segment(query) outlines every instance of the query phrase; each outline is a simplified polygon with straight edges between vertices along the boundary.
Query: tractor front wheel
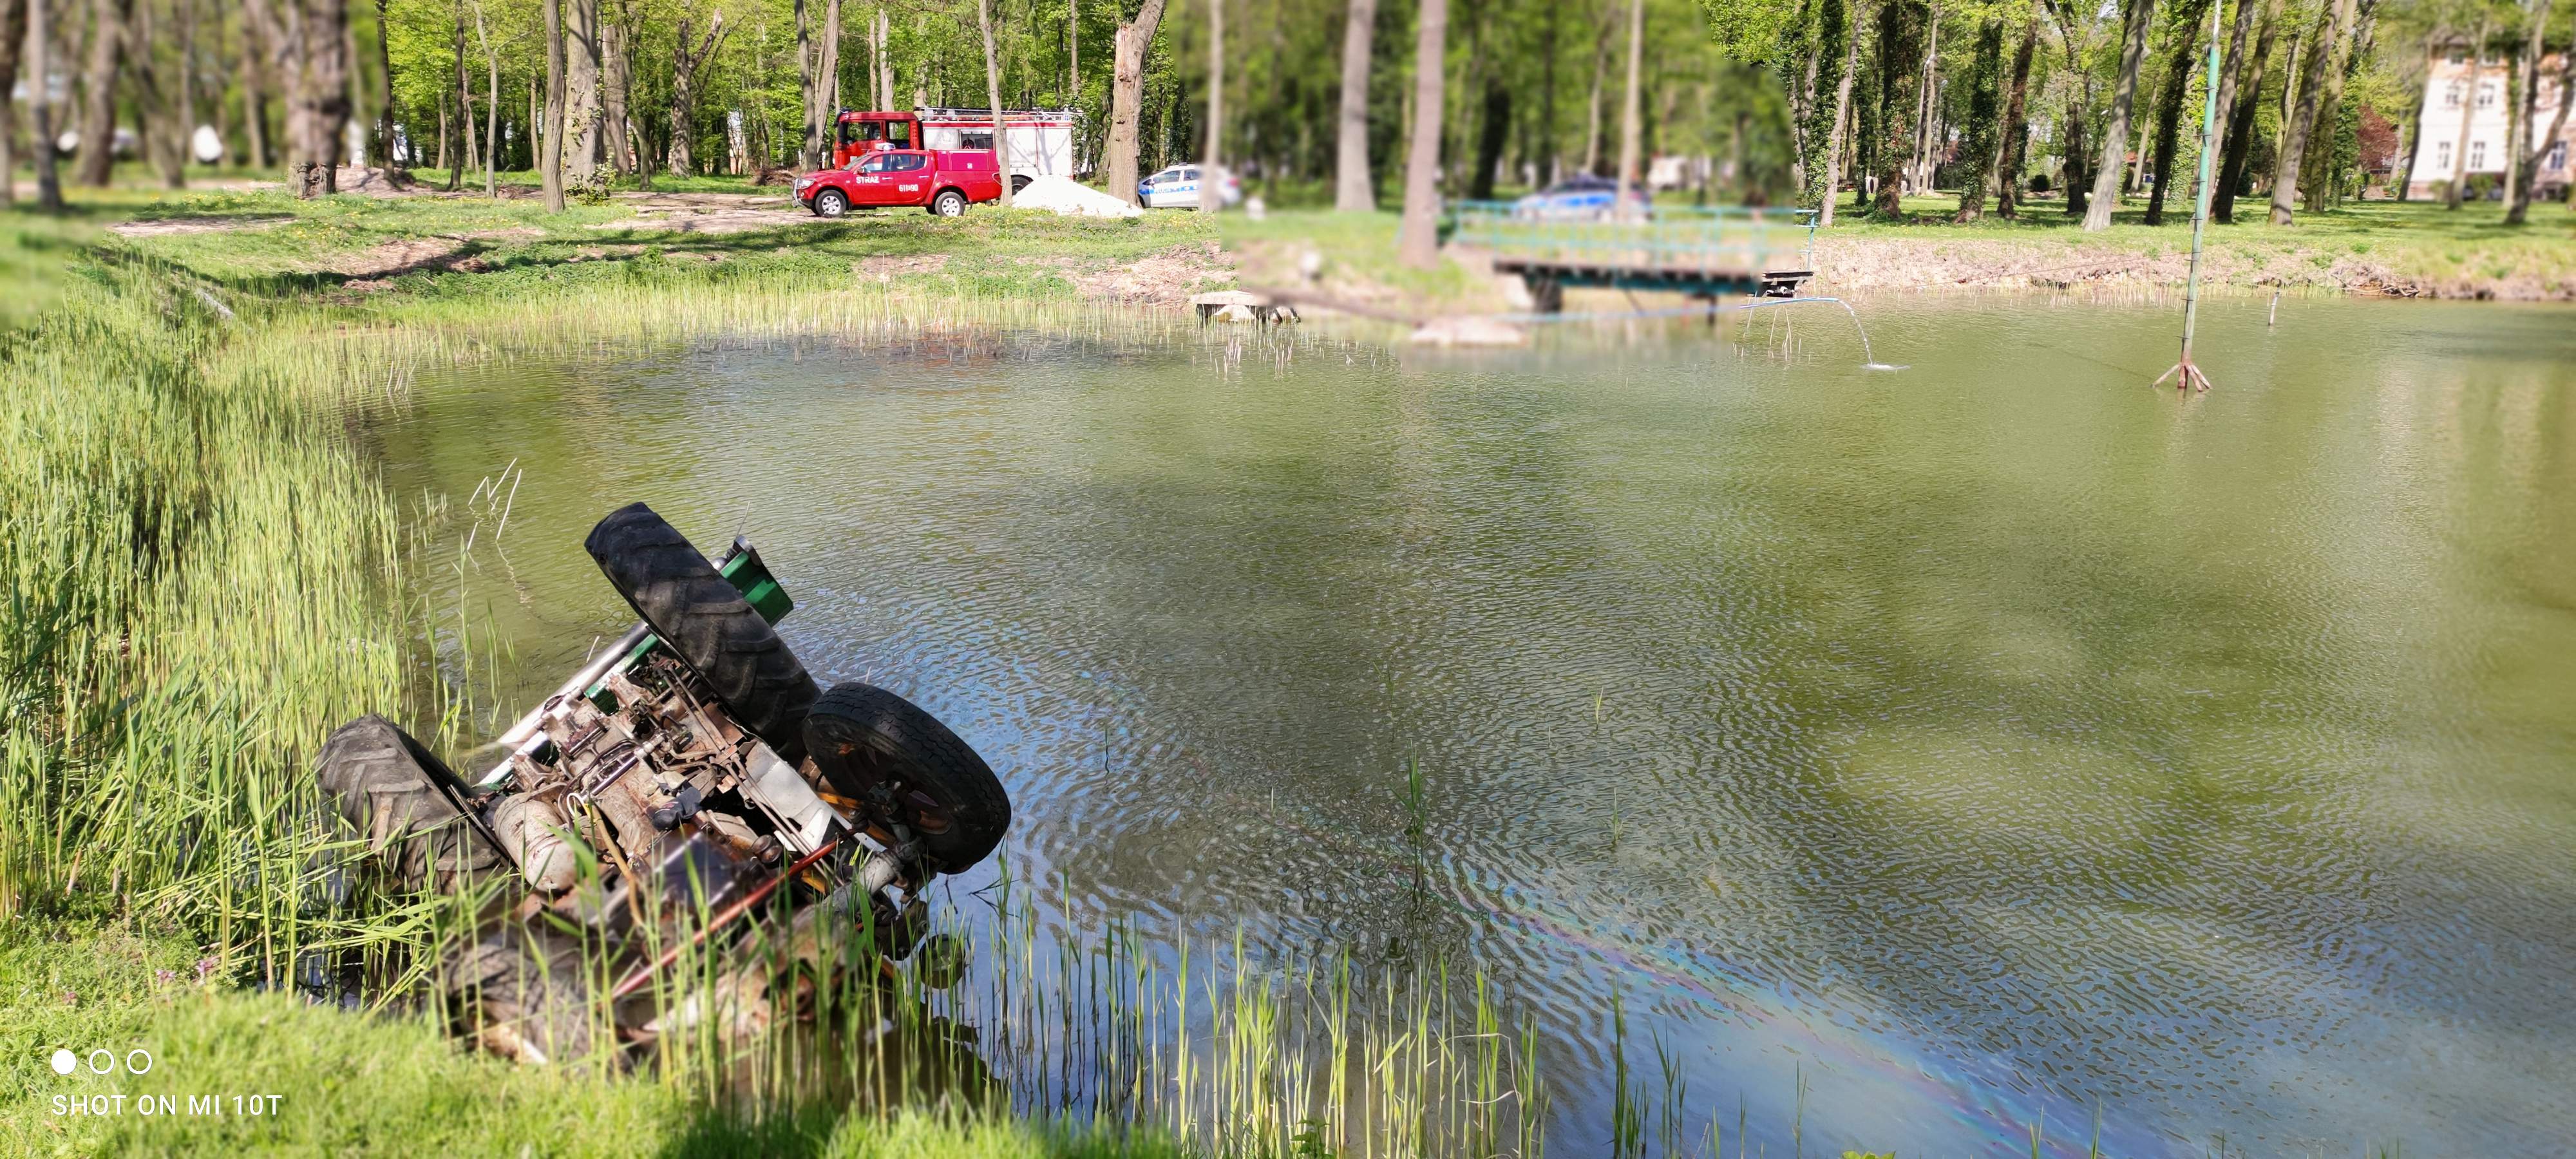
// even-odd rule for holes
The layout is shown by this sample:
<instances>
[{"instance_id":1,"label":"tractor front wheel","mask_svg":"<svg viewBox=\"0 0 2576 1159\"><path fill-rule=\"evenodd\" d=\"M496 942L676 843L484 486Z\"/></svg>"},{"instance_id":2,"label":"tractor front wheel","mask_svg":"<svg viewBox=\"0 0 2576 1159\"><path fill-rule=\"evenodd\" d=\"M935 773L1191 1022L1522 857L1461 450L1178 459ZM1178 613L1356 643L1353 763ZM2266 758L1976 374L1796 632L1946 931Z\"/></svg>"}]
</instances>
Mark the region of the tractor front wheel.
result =
<instances>
[{"instance_id":1,"label":"tractor front wheel","mask_svg":"<svg viewBox=\"0 0 2576 1159\"><path fill-rule=\"evenodd\" d=\"M963 872L988 856L1009 829L1011 810L1006 789L976 752L932 715L889 690L854 681L835 685L812 705L803 725L805 749L834 790L882 820L902 823L918 837L935 869L952 874Z\"/></svg>"},{"instance_id":2,"label":"tractor front wheel","mask_svg":"<svg viewBox=\"0 0 2576 1159\"><path fill-rule=\"evenodd\" d=\"M813 200L813 212L819 216L830 218L844 217L850 207L847 196L837 190L827 189L818 193Z\"/></svg>"},{"instance_id":3,"label":"tractor front wheel","mask_svg":"<svg viewBox=\"0 0 2576 1159\"><path fill-rule=\"evenodd\" d=\"M938 194L933 203L933 211L939 215L953 217L962 216L967 207L966 197L960 192L955 190L945 190Z\"/></svg>"}]
</instances>

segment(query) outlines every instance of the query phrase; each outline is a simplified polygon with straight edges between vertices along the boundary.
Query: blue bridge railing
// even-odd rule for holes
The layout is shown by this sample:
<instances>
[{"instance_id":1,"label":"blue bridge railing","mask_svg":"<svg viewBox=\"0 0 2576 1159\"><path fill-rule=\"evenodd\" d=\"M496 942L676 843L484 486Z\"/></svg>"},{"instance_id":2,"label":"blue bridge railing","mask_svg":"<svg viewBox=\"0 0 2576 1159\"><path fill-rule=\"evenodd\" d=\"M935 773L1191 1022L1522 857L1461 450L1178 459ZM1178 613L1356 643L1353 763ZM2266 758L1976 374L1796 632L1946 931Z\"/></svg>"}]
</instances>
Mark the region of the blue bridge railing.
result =
<instances>
[{"instance_id":1,"label":"blue bridge railing","mask_svg":"<svg viewBox=\"0 0 2576 1159\"><path fill-rule=\"evenodd\" d=\"M1463 201L1452 204L1454 240L1489 250L1497 260L1563 267L1716 277L1811 267L1816 215L1814 210L1735 207L1655 206L1640 215L1570 214L1528 210L1509 202Z\"/></svg>"}]
</instances>

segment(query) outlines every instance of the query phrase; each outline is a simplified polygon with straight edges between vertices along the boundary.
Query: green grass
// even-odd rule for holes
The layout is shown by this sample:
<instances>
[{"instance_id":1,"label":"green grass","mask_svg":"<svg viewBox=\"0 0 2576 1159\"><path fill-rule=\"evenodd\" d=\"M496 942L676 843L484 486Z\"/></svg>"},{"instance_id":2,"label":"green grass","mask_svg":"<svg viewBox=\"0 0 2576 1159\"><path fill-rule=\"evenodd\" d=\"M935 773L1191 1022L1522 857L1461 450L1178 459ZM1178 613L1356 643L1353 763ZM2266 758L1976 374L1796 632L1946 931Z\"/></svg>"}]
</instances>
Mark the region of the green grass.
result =
<instances>
[{"instance_id":1,"label":"green grass","mask_svg":"<svg viewBox=\"0 0 2576 1159\"><path fill-rule=\"evenodd\" d=\"M1300 256L1310 249L1325 259L1320 277L1325 284L1354 283L1385 293L1391 301L1407 307L1421 303L1481 303L1495 295L1490 285L1445 258L1428 271L1408 269L1396 261L1399 215L1388 209L1366 214L1319 210L1272 210L1259 222L1238 211L1217 215L1216 229L1242 263L1246 285L1296 286Z\"/></svg>"},{"instance_id":2,"label":"green grass","mask_svg":"<svg viewBox=\"0 0 2576 1159\"><path fill-rule=\"evenodd\" d=\"M883 1115L819 1103L756 1119L714 1107L669 1084L642 1080L607 1081L571 1068L519 1067L470 1052L418 1016L364 1017L275 995L251 993L198 980L186 940L83 928L20 927L0 936L0 1068L10 1093L0 1097L0 1152L16 1155L233 1154L256 1151L348 1155L492 1154L629 1155L650 1151L671 1155L777 1154L984 1159L1086 1159L1093 1156L1178 1156L1188 1152L1160 1134L1024 1121L973 1108L899 1109ZM66 1044L79 1050L150 1051L148 1074L54 1074L47 1058ZM124 1095L117 1115L61 1114L54 1097ZM233 1096L278 1095L266 1114L248 1115ZM222 1114L189 1113L190 1097L221 1099ZM143 1101L165 1099L176 1113L142 1114Z\"/></svg>"}]
</instances>

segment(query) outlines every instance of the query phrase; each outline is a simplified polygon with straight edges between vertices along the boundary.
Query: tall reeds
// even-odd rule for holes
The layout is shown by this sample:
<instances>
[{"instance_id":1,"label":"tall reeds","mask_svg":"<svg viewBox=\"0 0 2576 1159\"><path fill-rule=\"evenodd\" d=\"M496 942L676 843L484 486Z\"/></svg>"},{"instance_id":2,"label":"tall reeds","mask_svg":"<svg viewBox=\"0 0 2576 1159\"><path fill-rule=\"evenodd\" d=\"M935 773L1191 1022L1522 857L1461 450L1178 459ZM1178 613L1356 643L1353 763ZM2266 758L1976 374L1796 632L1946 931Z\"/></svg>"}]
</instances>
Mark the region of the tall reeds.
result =
<instances>
[{"instance_id":1,"label":"tall reeds","mask_svg":"<svg viewBox=\"0 0 2576 1159\"><path fill-rule=\"evenodd\" d=\"M440 644L473 636L406 583L421 521L450 517L445 497L427 497L408 523L354 447L347 424L403 397L420 368L534 352L674 341L895 341L1028 329L1067 339L1132 340L1176 333L1178 322L1094 305L911 297L882 285L620 285L586 295L577 322L488 302L417 301L380 326L282 306L215 311L184 271L127 254L98 264L57 309L0 344L0 561L10 587L0 606L0 922L35 913L176 923L195 932L227 975L257 985L343 991L379 1005L415 1000L443 950L470 936L481 899L369 895L356 849L333 840L306 762L328 730L362 711L389 712L452 751L480 740L471 665L439 665ZM982 933L963 983L878 967L862 922L807 935L782 911L727 953L687 951L657 983L666 1012L696 999L702 1018L672 1020L644 1060L651 1079L754 1116L797 1113L826 1092L891 1109L932 1099L1162 1133L1220 1154L1535 1153L1546 1114L1533 1026L1507 1020L1482 977L1453 977L1441 964L1365 965L1343 958L1266 966L1242 944L1158 943L1130 924L1080 940L1049 935L1026 885L1006 883L995 915L963 924ZM745 1026L722 996L762 961L807 989L760 1025ZM590 953L569 982L603 996L619 975ZM600 1002L592 1041L615 1042ZM1424 790L1417 770L1408 787L1418 826Z\"/></svg>"}]
</instances>

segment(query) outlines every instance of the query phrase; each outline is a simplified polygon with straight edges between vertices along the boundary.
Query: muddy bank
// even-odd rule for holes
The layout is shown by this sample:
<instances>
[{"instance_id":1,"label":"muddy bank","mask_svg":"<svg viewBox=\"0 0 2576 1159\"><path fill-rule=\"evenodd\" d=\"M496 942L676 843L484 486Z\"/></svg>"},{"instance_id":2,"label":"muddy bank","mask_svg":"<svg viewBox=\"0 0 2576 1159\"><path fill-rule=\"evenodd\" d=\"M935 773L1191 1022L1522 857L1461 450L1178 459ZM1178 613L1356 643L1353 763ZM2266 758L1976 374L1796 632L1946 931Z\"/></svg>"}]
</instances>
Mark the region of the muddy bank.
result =
<instances>
[{"instance_id":1,"label":"muddy bank","mask_svg":"<svg viewBox=\"0 0 2576 1159\"><path fill-rule=\"evenodd\" d=\"M2182 289L2189 273L2188 248L2135 250L2108 243L2093 244L1982 238L1840 236L1824 233L1815 241L1816 290L1827 293L1901 290L1940 292L2004 290L2151 292ZM2402 273L2368 255L2304 248L2250 250L2237 245L2213 245L2203 252L2202 285L2214 291L2264 292L2281 290L2378 296L2527 301L2576 301L2576 270L2546 276L2517 271L2495 276L2418 277Z\"/></svg>"}]
</instances>

